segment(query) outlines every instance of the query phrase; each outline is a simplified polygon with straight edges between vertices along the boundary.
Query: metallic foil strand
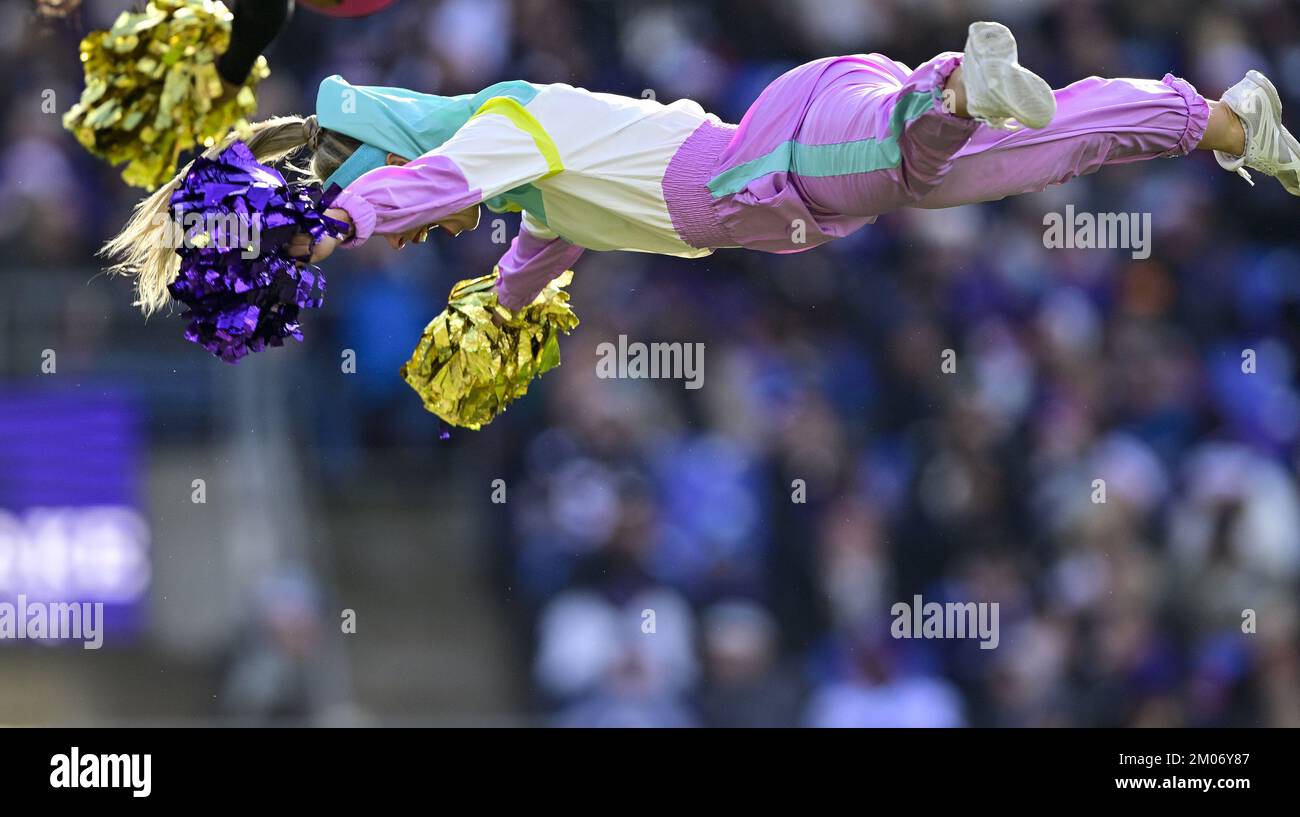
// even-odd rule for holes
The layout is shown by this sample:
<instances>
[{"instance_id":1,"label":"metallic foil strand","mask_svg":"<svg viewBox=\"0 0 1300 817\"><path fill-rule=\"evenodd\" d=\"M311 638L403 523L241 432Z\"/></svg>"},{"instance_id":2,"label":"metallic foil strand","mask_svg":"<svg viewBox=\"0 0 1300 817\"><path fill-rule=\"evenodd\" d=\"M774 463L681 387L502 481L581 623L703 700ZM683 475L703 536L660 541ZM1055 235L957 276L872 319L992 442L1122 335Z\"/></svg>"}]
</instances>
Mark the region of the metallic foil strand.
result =
<instances>
[{"instance_id":1,"label":"metallic foil strand","mask_svg":"<svg viewBox=\"0 0 1300 817\"><path fill-rule=\"evenodd\" d=\"M560 364L559 335L570 331L580 323L569 304L569 294L562 289L572 281L572 271L567 271L549 284L528 306L513 312L498 304L495 286L500 270L496 270L490 275L459 282L451 291L447 308L427 325L411 359L401 369L401 376L420 396L426 409L451 425L477 430L503 412L507 405L525 394L532 380Z\"/></svg>"},{"instance_id":2,"label":"metallic foil strand","mask_svg":"<svg viewBox=\"0 0 1300 817\"><path fill-rule=\"evenodd\" d=\"M170 178L183 151L210 147L234 128L243 127L256 110L255 85L270 74L264 58L259 58L242 88L227 98L215 62L229 45L232 15L220 0L150 0L141 12L123 12L110 29L89 33L79 45L86 85L80 99L64 116L63 124L87 150L114 165L125 164L121 177L130 185L154 190Z\"/></svg>"}]
</instances>

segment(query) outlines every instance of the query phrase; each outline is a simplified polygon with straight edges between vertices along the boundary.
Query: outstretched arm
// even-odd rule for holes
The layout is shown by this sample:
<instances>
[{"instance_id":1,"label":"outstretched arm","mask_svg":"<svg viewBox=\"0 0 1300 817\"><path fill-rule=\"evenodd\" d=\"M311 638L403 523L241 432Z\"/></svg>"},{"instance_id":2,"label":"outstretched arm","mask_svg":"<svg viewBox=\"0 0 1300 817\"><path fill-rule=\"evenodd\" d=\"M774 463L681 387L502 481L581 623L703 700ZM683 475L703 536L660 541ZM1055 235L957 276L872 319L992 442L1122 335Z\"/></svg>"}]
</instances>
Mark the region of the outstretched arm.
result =
<instances>
[{"instance_id":1,"label":"outstretched arm","mask_svg":"<svg viewBox=\"0 0 1300 817\"><path fill-rule=\"evenodd\" d=\"M519 231L510 248L502 257L498 265L500 276L496 286L499 302L508 309L516 310L530 303L547 284L572 266L583 252L583 248L566 241L525 213Z\"/></svg>"},{"instance_id":2,"label":"outstretched arm","mask_svg":"<svg viewBox=\"0 0 1300 817\"><path fill-rule=\"evenodd\" d=\"M338 195L333 205L348 212L355 231L348 245L364 243L372 233L394 234L429 225L510 190L558 172L558 160L547 156L535 135L518 126L513 118L491 110L474 117L443 145L403 165L382 166L363 175Z\"/></svg>"}]
</instances>

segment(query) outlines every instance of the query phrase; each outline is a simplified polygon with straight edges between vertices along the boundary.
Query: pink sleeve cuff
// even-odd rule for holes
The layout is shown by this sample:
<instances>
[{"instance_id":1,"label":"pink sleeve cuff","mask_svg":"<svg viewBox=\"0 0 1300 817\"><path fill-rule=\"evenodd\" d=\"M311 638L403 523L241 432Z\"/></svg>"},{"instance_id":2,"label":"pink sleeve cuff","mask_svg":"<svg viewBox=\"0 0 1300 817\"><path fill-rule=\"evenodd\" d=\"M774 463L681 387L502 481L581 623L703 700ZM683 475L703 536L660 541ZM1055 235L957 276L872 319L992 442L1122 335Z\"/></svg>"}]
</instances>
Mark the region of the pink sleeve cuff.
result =
<instances>
[{"instance_id":1,"label":"pink sleeve cuff","mask_svg":"<svg viewBox=\"0 0 1300 817\"><path fill-rule=\"evenodd\" d=\"M365 243L374 232L376 221L376 213L374 207L362 197L345 189L338 194L334 201L332 206L345 210L353 222L353 237L342 243L342 247L355 247Z\"/></svg>"},{"instance_id":2,"label":"pink sleeve cuff","mask_svg":"<svg viewBox=\"0 0 1300 817\"><path fill-rule=\"evenodd\" d=\"M509 249L498 262L499 278L495 287L500 305L514 311L530 304L549 282L560 275L574 263L583 252L583 248L559 238L549 240L538 238L522 227Z\"/></svg>"},{"instance_id":3,"label":"pink sleeve cuff","mask_svg":"<svg viewBox=\"0 0 1300 817\"><path fill-rule=\"evenodd\" d=\"M508 280L503 273L498 279L495 288L498 298L498 303L511 311L515 311L528 305L536 296L537 292L530 295L526 292L512 291L507 282Z\"/></svg>"}]
</instances>

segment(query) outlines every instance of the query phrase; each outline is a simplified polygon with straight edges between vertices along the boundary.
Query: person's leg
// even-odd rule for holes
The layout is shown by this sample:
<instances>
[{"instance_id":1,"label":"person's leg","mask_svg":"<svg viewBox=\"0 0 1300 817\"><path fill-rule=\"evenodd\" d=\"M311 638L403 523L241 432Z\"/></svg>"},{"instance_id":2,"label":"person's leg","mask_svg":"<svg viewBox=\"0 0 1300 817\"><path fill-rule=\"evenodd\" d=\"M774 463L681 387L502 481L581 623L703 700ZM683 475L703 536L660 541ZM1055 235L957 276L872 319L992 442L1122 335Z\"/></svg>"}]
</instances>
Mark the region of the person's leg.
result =
<instances>
[{"instance_id":1,"label":"person's leg","mask_svg":"<svg viewBox=\"0 0 1300 817\"><path fill-rule=\"evenodd\" d=\"M1246 144L1245 130L1241 121L1224 102L1213 100L1207 100L1210 111L1205 133L1196 147L1197 150L1210 150L1238 156L1244 153Z\"/></svg>"},{"instance_id":2,"label":"person's leg","mask_svg":"<svg viewBox=\"0 0 1300 817\"><path fill-rule=\"evenodd\" d=\"M1203 137L1196 146L1197 150L1215 150L1234 155L1241 155L1245 149L1245 131L1241 119L1225 104L1216 100L1206 100L1211 110ZM967 105L967 95L962 77L964 72L962 66L958 65L948 78L944 85L943 94L949 102L949 109L959 117L970 117Z\"/></svg>"},{"instance_id":3,"label":"person's leg","mask_svg":"<svg viewBox=\"0 0 1300 817\"><path fill-rule=\"evenodd\" d=\"M1056 101L1047 82L1018 64L1016 43L1010 31L998 23L972 23L964 53L943 53L914 70L879 54L832 58L804 65L773 81L749 110L710 170L706 187L711 198L708 209L683 204L693 185L677 183L691 163L673 161L665 180L665 191L671 191L674 224L693 246L737 246L774 252L801 252L825 241L845 236L882 214L921 202L939 186L974 134L1015 121L1042 127L1055 115ZM703 211L718 218L717 235L692 227ZM951 80L960 65L960 82Z\"/></svg>"},{"instance_id":4,"label":"person's leg","mask_svg":"<svg viewBox=\"0 0 1300 817\"><path fill-rule=\"evenodd\" d=\"M971 24L964 54L944 53L909 73L903 65L872 55L882 70L852 75L843 82L830 85L812 98L794 142L794 181L807 201L820 210L849 217L870 218L901 207L914 205L931 194L954 166L954 159L968 149L971 137L982 130L1000 132L1014 122L1041 129L1051 122L1058 104L1046 81L1019 65L1017 45L1011 31L997 23L979 22Z\"/></svg>"},{"instance_id":5,"label":"person's leg","mask_svg":"<svg viewBox=\"0 0 1300 817\"><path fill-rule=\"evenodd\" d=\"M857 73L831 84L812 98L792 145L792 180L804 200L818 211L849 217L870 218L920 201L937 187L980 124L945 109L943 93L948 78L961 62L962 54L943 53L913 71L873 54L879 71Z\"/></svg>"},{"instance_id":6,"label":"person's leg","mask_svg":"<svg viewBox=\"0 0 1300 817\"><path fill-rule=\"evenodd\" d=\"M1162 80L1106 79L1091 77L1055 92L1058 110L1052 122L1042 130L1001 131L980 127L957 155L942 181L914 206L930 209L994 200L1017 194L1036 191L1093 172L1106 165L1184 155L1196 147L1242 147L1235 139L1232 112L1215 104L1213 117L1210 104L1183 80L1168 75Z\"/></svg>"}]
</instances>

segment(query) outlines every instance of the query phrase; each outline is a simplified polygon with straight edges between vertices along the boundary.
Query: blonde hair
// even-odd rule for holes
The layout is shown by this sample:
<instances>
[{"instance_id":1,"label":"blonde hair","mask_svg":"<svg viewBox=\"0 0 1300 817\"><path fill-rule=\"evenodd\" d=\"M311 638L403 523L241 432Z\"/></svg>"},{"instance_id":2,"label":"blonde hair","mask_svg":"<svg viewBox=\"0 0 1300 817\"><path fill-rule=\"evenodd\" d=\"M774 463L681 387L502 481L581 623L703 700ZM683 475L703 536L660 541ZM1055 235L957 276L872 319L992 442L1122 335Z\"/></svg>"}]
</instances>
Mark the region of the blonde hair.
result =
<instances>
[{"instance_id":1,"label":"blonde hair","mask_svg":"<svg viewBox=\"0 0 1300 817\"><path fill-rule=\"evenodd\" d=\"M170 198L190 169L190 162L171 180L137 204L123 229L102 247L98 254L113 261L107 272L135 278L136 304L147 316L168 305L171 297L166 287L178 274L180 258L175 252L178 229L170 214ZM277 117L251 124L247 129L233 132L201 155L212 159L237 140L243 140L259 163L273 164L304 148L312 155L308 167L289 167L307 180L324 181L362 144L357 139L320 127L316 115L304 118L296 116Z\"/></svg>"}]
</instances>

